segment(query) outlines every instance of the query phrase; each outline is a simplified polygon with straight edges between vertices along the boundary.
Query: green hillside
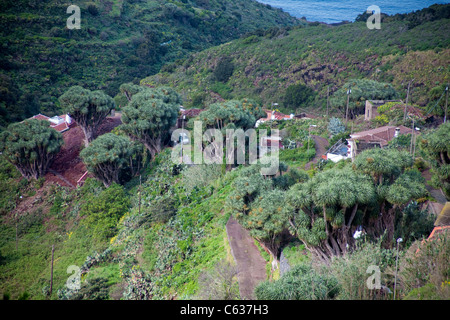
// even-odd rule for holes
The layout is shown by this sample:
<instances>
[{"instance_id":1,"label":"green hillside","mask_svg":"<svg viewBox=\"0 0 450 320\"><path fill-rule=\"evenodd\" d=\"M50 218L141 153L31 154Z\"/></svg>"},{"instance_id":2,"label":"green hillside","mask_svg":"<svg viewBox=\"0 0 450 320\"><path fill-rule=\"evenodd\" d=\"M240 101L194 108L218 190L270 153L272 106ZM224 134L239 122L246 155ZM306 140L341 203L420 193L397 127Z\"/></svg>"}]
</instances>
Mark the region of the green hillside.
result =
<instances>
[{"instance_id":1,"label":"green hillside","mask_svg":"<svg viewBox=\"0 0 450 320\"><path fill-rule=\"evenodd\" d=\"M57 110L57 97L72 85L81 85L87 88L105 90L110 96L115 96L121 83L139 80L158 71L165 63L186 57L190 53L232 40L248 32L260 29L299 24L298 20L288 14L252 0L213 0L209 1L199 0L167 1L118 0L76 1L81 11L81 29L67 29L66 23L71 14L65 13L70 3L57 1L7 0L0 2L0 125L25 118L40 111L51 114Z\"/></svg>"},{"instance_id":2,"label":"green hillside","mask_svg":"<svg viewBox=\"0 0 450 320\"><path fill-rule=\"evenodd\" d=\"M450 57L450 22L448 14L449 5L439 7L441 14L424 19L420 13L384 18L380 30L369 30L364 21L334 26L315 23L269 32L255 32L240 39L195 54L181 63L175 63L163 69L161 73L144 79L141 84L167 84L177 88L188 106L201 106L222 99L249 97L256 99L266 105L276 102L283 108L284 97L288 87L295 84L305 85L316 92L315 101L307 106L312 109L325 108L328 85L332 94L350 79L371 79L392 84L400 94L401 98L405 98L407 82L415 78L411 95L412 102L423 106L434 103L437 98L429 93L431 89L447 83L450 77L449 61ZM225 81L216 78L217 67L224 59L232 73Z\"/></svg>"}]
</instances>

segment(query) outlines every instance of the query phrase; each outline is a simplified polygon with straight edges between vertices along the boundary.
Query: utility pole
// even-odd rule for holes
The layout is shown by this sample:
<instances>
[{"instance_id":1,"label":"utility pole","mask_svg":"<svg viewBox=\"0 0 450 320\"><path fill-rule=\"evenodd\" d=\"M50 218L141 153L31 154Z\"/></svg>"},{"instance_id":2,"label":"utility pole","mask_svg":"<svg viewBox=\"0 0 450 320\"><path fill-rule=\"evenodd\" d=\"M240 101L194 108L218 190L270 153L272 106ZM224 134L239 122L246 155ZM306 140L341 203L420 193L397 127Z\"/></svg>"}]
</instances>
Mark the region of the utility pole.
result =
<instances>
[{"instance_id":1,"label":"utility pole","mask_svg":"<svg viewBox=\"0 0 450 320\"><path fill-rule=\"evenodd\" d=\"M50 294L49 292L50 298L52 294L53 280L53 272L54 256L54 245L52 245L51 263L51 270L50 287Z\"/></svg>"},{"instance_id":2,"label":"utility pole","mask_svg":"<svg viewBox=\"0 0 450 320\"><path fill-rule=\"evenodd\" d=\"M447 86L445 90L446 90L446 99L445 108L444 119L444 123L446 123L447 114L448 108L448 91L449 87L447 83Z\"/></svg>"},{"instance_id":3,"label":"utility pole","mask_svg":"<svg viewBox=\"0 0 450 320\"><path fill-rule=\"evenodd\" d=\"M16 240L15 238L16 242L16 251L18 251L18 224L16 220L16 234L15 236Z\"/></svg>"},{"instance_id":4,"label":"utility pole","mask_svg":"<svg viewBox=\"0 0 450 320\"><path fill-rule=\"evenodd\" d=\"M412 118L412 130L410 149L410 153L412 156L413 150L412 152L413 148L413 140L415 136L414 120L414 117L410 117Z\"/></svg>"},{"instance_id":5,"label":"utility pole","mask_svg":"<svg viewBox=\"0 0 450 320\"><path fill-rule=\"evenodd\" d=\"M329 115L329 85L327 88L327 112L326 114L328 118Z\"/></svg>"},{"instance_id":6,"label":"utility pole","mask_svg":"<svg viewBox=\"0 0 450 320\"><path fill-rule=\"evenodd\" d=\"M138 204L139 210L139 216L141 212L141 176L140 174L140 178L139 193L139 206Z\"/></svg>"},{"instance_id":7,"label":"utility pole","mask_svg":"<svg viewBox=\"0 0 450 320\"><path fill-rule=\"evenodd\" d=\"M399 247L399 243L403 241L402 238L398 238L397 241L397 247L396 264L395 278L394 285L394 301L396 297L396 285L397 279L398 267L398 263Z\"/></svg>"},{"instance_id":8,"label":"utility pole","mask_svg":"<svg viewBox=\"0 0 450 320\"><path fill-rule=\"evenodd\" d=\"M405 107L404 112L404 119L402 120L406 121L407 112L407 108L409 99L410 88L411 82L415 80L416 79L412 79L408 84L407 94Z\"/></svg>"},{"instance_id":9,"label":"utility pole","mask_svg":"<svg viewBox=\"0 0 450 320\"><path fill-rule=\"evenodd\" d=\"M346 111L345 124L347 127L348 117L349 101L349 97L351 93L351 89L349 88L347 91L347 102Z\"/></svg>"}]
</instances>

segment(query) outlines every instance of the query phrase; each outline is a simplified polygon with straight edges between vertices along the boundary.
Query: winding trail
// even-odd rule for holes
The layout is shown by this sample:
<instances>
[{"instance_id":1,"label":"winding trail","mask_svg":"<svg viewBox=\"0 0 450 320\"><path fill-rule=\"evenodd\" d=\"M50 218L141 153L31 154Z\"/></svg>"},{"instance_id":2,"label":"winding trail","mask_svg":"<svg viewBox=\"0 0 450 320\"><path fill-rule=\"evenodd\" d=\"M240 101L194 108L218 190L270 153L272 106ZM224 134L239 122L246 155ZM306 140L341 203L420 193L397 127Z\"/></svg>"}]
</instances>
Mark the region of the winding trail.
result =
<instances>
[{"instance_id":1,"label":"winding trail","mask_svg":"<svg viewBox=\"0 0 450 320\"><path fill-rule=\"evenodd\" d=\"M231 252L236 262L238 270L238 278L240 295L242 300L255 300L254 289L260 282L266 280L266 272L265 268L266 262L260 253L248 231L241 226L232 216L226 224L226 228L229 244L230 242Z\"/></svg>"},{"instance_id":2,"label":"winding trail","mask_svg":"<svg viewBox=\"0 0 450 320\"><path fill-rule=\"evenodd\" d=\"M322 137L315 135L310 136L312 137L315 143L316 156L314 157L312 161L308 162L305 166L306 171L307 170L311 169L312 164L317 164L322 157L322 156L327 150L327 148L329 144L328 140Z\"/></svg>"}]
</instances>

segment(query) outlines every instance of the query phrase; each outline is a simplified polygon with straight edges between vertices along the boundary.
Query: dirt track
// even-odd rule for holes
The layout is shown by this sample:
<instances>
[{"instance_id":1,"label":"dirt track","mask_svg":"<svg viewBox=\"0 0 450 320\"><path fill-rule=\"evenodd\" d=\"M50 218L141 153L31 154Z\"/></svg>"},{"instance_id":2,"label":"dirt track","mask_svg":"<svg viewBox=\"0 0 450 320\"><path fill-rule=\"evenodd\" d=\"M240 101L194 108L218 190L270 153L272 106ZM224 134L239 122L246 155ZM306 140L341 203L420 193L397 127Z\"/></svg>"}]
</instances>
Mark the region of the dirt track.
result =
<instances>
[{"instance_id":1,"label":"dirt track","mask_svg":"<svg viewBox=\"0 0 450 320\"><path fill-rule=\"evenodd\" d=\"M64 144L61 149L46 176L46 181L51 181L59 184L63 186L74 188L77 184L78 179L86 172L86 167L79 156L80 150L84 143L84 134L79 126L75 126L63 133ZM116 115L117 116L107 118L102 124L99 129L98 134L99 135L109 132L117 126L121 124L120 116Z\"/></svg>"},{"instance_id":2,"label":"dirt track","mask_svg":"<svg viewBox=\"0 0 450 320\"><path fill-rule=\"evenodd\" d=\"M265 268L266 262L262 257L252 238L246 230L231 216L226 226L228 238L231 248L231 252L237 264L239 273L238 274L239 287L241 298L245 300L254 300L255 298L253 292L259 282L266 280L266 273Z\"/></svg>"}]
</instances>

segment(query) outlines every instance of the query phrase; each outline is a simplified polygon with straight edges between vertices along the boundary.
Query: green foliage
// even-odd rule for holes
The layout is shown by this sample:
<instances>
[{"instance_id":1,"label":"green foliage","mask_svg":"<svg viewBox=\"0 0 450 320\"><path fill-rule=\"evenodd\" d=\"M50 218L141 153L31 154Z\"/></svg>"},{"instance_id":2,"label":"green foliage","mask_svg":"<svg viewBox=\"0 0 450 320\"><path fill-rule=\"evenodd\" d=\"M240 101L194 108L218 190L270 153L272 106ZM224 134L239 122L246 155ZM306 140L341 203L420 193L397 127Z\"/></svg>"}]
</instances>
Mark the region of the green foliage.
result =
<instances>
[{"instance_id":1,"label":"green foliage","mask_svg":"<svg viewBox=\"0 0 450 320\"><path fill-rule=\"evenodd\" d=\"M339 118L333 117L332 117L329 122L328 126L328 130L332 136L335 136L341 134L345 132L345 127L341 120Z\"/></svg>"},{"instance_id":2,"label":"green foliage","mask_svg":"<svg viewBox=\"0 0 450 320\"><path fill-rule=\"evenodd\" d=\"M394 100L398 95L393 86L387 83L378 82L374 80L359 79L350 79L337 91L333 93L332 97L330 99L330 105L335 108L339 108L345 111L347 103L347 93L350 88L351 92L349 98L349 110L351 110L353 115L363 114L365 109L365 100Z\"/></svg>"},{"instance_id":3,"label":"green foliage","mask_svg":"<svg viewBox=\"0 0 450 320\"><path fill-rule=\"evenodd\" d=\"M438 234L431 240L413 244L410 248L401 258L399 262L400 269L399 270L400 296L404 296L407 299L431 299L448 300L450 297L450 270L448 262L450 258L450 249L448 233Z\"/></svg>"},{"instance_id":4,"label":"green foliage","mask_svg":"<svg viewBox=\"0 0 450 320\"><path fill-rule=\"evenodd\" d=\"M230 78L234 71L234 65L231 58L229 57L223 57L218 61L216 66L214 69L213 74L217 81L225 83Z\"/></svg>"},{"instance_id":5,"label":"green foliage","mask_svg":"<svg viewBox=\"0 0 450 320\"><path fill-rule=\"evenodd\" d=\"M282 232L286 227L284 197L284 192L277 189L272 190L272 181L264 178L260 173L260 167L256 164L242 170L240 176L232 183L233 191L227 200L227 208L244 228L247 228L252 236L266 244L274 256L277 255L280 242L280 236Z\"/></svg>"},{"instance_id":6,"label":"green foliage","mask_svg":"<svg viewBox=\"0 0 450 320\"><path fill-rule=\"evenodd\" d=\"M340 257L334 257L328 270L338 281L340 289L338 299L343 300L363 300L384 299L388 298L386 287L392 285L392 279L389 275L389 271L395 264L395 251L383 249L379 243L364 242L359 244L353 252ZM375 266L379 268L380 272L380 284L383 289L369 289L368 285L368 278L372 275L374 275L374 271L368 272L370 266ZM371 284L375 284L373 281Z\"/></svg>"},{"instance_id":7,"label":"green foliage","mask_svg":"<svg viewBox=\"0 0 450 320\"><path fill-rule=\"evenodd\" d=\"M432 232L436 218L434 215L429 213L428 210L422 210L417 202L412 202L407 205L403 211L401 216L398 217L395 224L396 228L394 237L395 239L402 238L406 246L410 246L414 241L419 240L427 236Z\"/></svg>"},{"instance_id":8,"label":"green foliage","mask_svg":"<svg viewBox=\"0 0 450 320\"><path fill-rule=\"evenodd\" d=\"M264 113L260 105L253 100L249 99L245 99L241 100L232 100L210 105L208 109L200 113L197 119L201 121L206 128L215 128L221 130L224 135L226 134L226 129L237 129L239 128L245 130L254 127L256 120L260 118Z\"/></svg>"},{"instance_id":9,"label":"green foliage","mask_svg":"<svg viewBox=\"0 0 450 320\"><path fill-rule=\"evenodd\" d=\"M339 25L332 28L320 24L315 26L299 21L300 25L292 28L277 28L253 32L238 40L200 52L183 63L179 63L173 71L148 77L140 82L151 85L162 83L176 86L185 101L186 105L191 105L192 100L199 95L204 95L203 101L219 102L220 97L210 91L217 79L209 73L221 58L230 57L234 65L233 76L226 82L231 99L239 99L245 97L256 99L269 109L272 102L278 102L280 111L287 113L293 112L283 104L285 93L284 88L300 83L314 90L317 94L313 102L308 105L308 112L323 112L327 103L327 88L330 87L330 101L350 79L370 79L377 82L368 83L369 93L374 89L373 84L385 97L391 86L401 94L394 99L404 99L406 92L405 84L414 78L424 85L415 85L410 97L414 103L423 106L432 101L436 102L442 94L442 89L437 97L430 95L430 90L436 86L436 82L447 83L448 41L445 40L449 32L448 21L444 19L428 21L412 29L408 29L408 22L404 19L383 23L383 28L374 33L369 30L364 22ZM351 109L351 113L355 116L364 112L364 101L356 101L355 96L350 95L350 107L359 102L359 110ZM339 115L338 110L330 108L331 115ZM344 94L342 106L346 106L346 94ZM382 84L389 84L386 89ZM374 98L370 94L367 99ZM354 94L358 91L355 86Z\"/></svg>"},{"instance_id":10,"label":"green foliage","mask_svg":"<svg viewBox=\"0 0 450 320\"><path fill-rule=\"evenodd\" d=\"M192 192L194 188L200 189L201 188L210 185L214 181L218 179L222 174L222 169L220 165L212 164L205 164L201 165L198 165L186 167L182 172L182 183L185 189L188 193Z\"/></svg>"},{"instance_id":11,"label":"green foliage","mask_svg":"<svg viewBox=\"0 0 450 320\"><path fill-rule=\"evenodd\" d=\"M293 111L299 108L305 108L309 107L309 104L314 100L315 96L315 92L310 88L304 85L300 84L294 84L296 85L291 85L287 88L285 93L283 103L284 101L284 107L288 109Z\"/></svg>"},{"instance_id":12,"label":"green foliage","mask_svg":"<svg viewBox=\"0 0 450 320\"><path fill-rule=\"evenodd\" d=\"M89 171L93 172L97 178L101 180L106 187L110 186L113 182L120 183L119 179L119 175L121 171L126 165L132 155L133 150L130 146L130 142L128 138L116 135L112 133L107 133L94 140L89 146L80 152L80 156L88 167Z\"/></svg>"},{"instance_id":13,"label":"green foliage","mask_svg":"<svg viewBox=\"0 0 450 320\"><path fill-rule=\"evenodd\" d=\"M339 255L347 251L347 244L350 248L354 244L352 240L352 225L358 225L365 214L360 209L372 201L375 196L375 189L367 177L354 171L348 167L341 169L333 168L319 173L305 183L300 183L291 187L286 196L286 202L291 233L297 236L319 258L326 261L332 256Z\"/></svg>"},{"instance_id":14,"label":"green foliage","mask_svg":"<svg viewBox=\"0 0 450 320\"><path fill-rule=\"evenodd\" d=\"M433 171L433 178L441 189L447 198L450 199L450 122L441 125L436 129L423 136L419 143L422 150L428 155Z\"/></svg>"},{"instance_id":15,"label":"green foliage","mask_svg":"<svg viewBox=\"0 0 450 320\"><path fill-rule=\"evenodd\" d=\"M146 88L133 95L128 105L122 109L122 121L123 123L120 127L131 139L140 141L149 151L152 157L155 158L156 153L159 153L164 143L168 138L171 127L175 124L178 117L179 107L182 102L180 96L171 88L162 87L154 89Z\"/></svg>"},{"instance_id":16,"label":"green foliage","mask_svg":"<svg viewBox=\"0 0 450 320\"><path fill-rule=\"evenodd\" d=\"M96 279L91 279L87 282L82 283L80 290L75 293L75 294L71 296L70 300L109 300L109 293L108 289L107 280L102 278L94 278Z\"/></svg>"},{"instance_id":17,"label":"green foliage","mask_svg":"<svg viewBox=\"0 0 450 320\"><path fill-rule=\"evenodd\" d=\"M255 289L255 294L258 300L327 300L334 299L339 292L338 280L331 275L317 273L312 267L306 264L301 264L296 266L295 266L278 280L273 282L266 281L259 284Z\"/></svg>"},{"instance_id":18,"label":"green foliage","mask_svg":"<svg viewBox=\"0 0 450 320\"><path fill-rule=\"evenodd\" d=\"M237 279L238 270L237 267L224 260L220 260L214 267L213 271L206 271L201 274L199 278L199 286L198 299L203 300L240 300L239 287Z\"/></svg>"},{"instance_id":19,"label":"green foliage","mask_svg":"<svg viewBox=\"0 0 450 320\"><path fill-rule=\"evenodd\" d=\"M11 124L6 131L2 132L0 136L0 149L4 157L18 169L24 178L28 179L33 178L37 179L44 175L51 164L55 156L59 151L63 143L62 134L49 127L49 122L32 119L21 123Z\"/></svg>"},{"instance_id":20,"label":"green foliage","mask_svg":"<svg viewBox=\"0 0 450 320\"><path fill-rule=\"evenodd\" d=\"M96 91L91 91L80 86L73 86L66 91L59 99L65 113L69 114L82 128L85 136L85 146L88 146L90 142L96 138L98 125L99 126L115 106L114 100L103 92L98 90Z\"/></svg>"},{"instance_id":21,"label":"green foliage","mask_svg":"<svg viewBox=\"0 0 450 320\"><path fill-rule=\"evenodd\" d=\"M82 206L80 214L82 216L86 216L84 223L94 228L94 238L99 241L104 241L114 236L117 230L117 224L119 220L127 211L130 205L130 201L122 186L113 183L109 188L103 191L97 196L93 196Z\"/></svg>"},{"instance_id":22,"label":"green foliage","mask_svg":"<svg viewBox=\"0 0 450 320\"><path fill-rule=\"evenodd\" d=\"M1 3L0 15L2 52L0 59L0 73L11 80L13 84L4 86L10 90L12 99L0 96L0 124L24 119L40 112L53 115L58 114L60 110L56 98L75 83L91 90L103 89L110 97L117 94L122 83L136 82L144 77L157 73L164 64L186 58L191 53L230 41L259 28L266 28L281 25L298 25L297 19L278 9L269 8L255 1L232 0L210 1L206 5L193 0L164 3L158 0L142 1L103 1L81 0L77 2L82 12L81 29L71 30L65 28L67 17L64 6L55 0L36 3L7 1ZM237 12L245 13L245 19L238 18ZM7 114L1 114L6 108Z\"/></svg>"}]
</instances>

